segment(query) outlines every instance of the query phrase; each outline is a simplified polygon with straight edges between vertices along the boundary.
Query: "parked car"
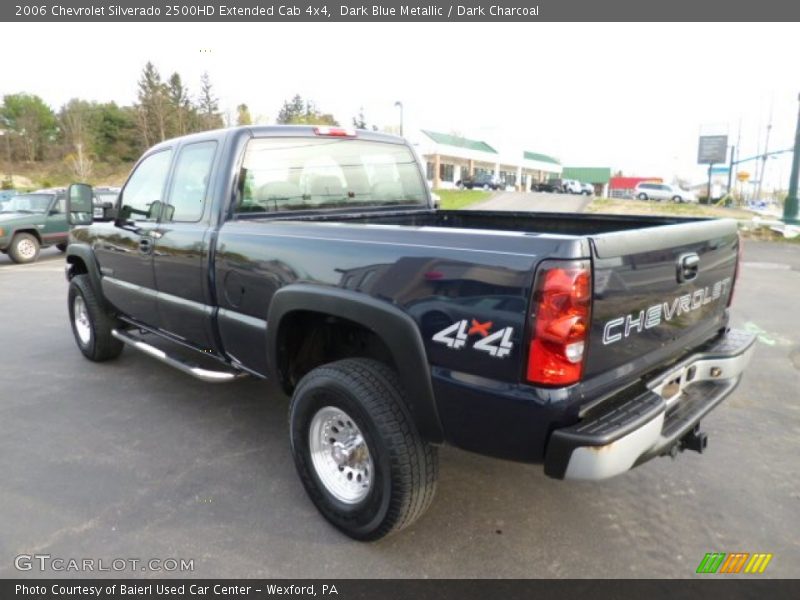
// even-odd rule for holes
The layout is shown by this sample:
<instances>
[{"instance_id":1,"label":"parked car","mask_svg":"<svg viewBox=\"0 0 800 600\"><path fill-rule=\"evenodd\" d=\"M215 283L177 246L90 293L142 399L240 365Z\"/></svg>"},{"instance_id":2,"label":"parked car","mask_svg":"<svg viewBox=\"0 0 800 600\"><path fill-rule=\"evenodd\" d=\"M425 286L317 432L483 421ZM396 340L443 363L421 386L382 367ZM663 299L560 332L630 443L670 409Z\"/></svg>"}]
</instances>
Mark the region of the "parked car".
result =
<instances>
[{"instance_id":1,"label":"parked car","mask_svg":"<svg viewBox=\"0 0 800 600\"><path fill-rule=\"evenodd\" d=\"M534 183L532 187L533 191L549 193L563 193L563 187L562 183L560 179L552 179L542 182Z\"/></svg>"},{"instance_id":2,"label":"parked car","mask_svg":"<svg viewBox=\"0 0 800 600\"><path fill-rule=\"evenodd\" d=\"M435 209L418 160L405 139L380 133L311 126L246 127L204 132L164 142L144 153L121 191L114 223L93 223L91 187L72 185L67 196L73 228L67 253L68 313L77 348L91 362L114 360L126 345L206 382L227 382L247 376L269 380L291 397L287 432L296 469L308 495L324 517L353 539L374 540L409 525L431 505L437 483L438 447L445 443L494 457L541 464L552 478L598 480L618 475L657 456L704 450L707 440L698 423L737 387L754 347L754 334L728 329L740 245L736 221L650 216L453 211ZM134 391L156 402L170 400L145 378ZM116 374L119 386L130 383Z\"/></svg>"},{"instance_id":3,"label":"parked car","mask_svg":"<svg viewBox=\"0 0 800 600\"><path fill-rule=\"evenodd\" d=\"M666 200L671 200L675 202L698 202L697 196L691 191L682 189L677 186L660 183L652 183L644 182L636 185L634 192L634 197L640 200L655 200L659 201Z\"/></svg>"},{"instance_id":4,"label":"parked car","mask_svg":"<svg viewBox=\"0 0 800 600\"><path fill-rule=\"evenodd\" d=\"M471 178L467 177L457 183L457 187L461 189L469 189L500 190L505 188L505 184L492 174L480 173Z\"/></svg>"},{"instance_id":5,"label":"parked car","mask_svg":"<svg viewBox=\"0 0 800 600\"><path fill-rule=\"evenodd\" d=\"M29 263L37 261L41 248L56 245L60 251L66 250L69 229L66 217L66 190L62 188L40 190L30 193L13 196L5 200L0 207L0 251L8 254L14 263Z\"/></svg>"},{"instance_id":6,"label":"parked car","mask_svg":"<svg viewBox=\"0 0 800 600\"><path fill-rule=\"evenodd\" d=\"M585 195L590 195L588 196L594 195L595 191L594 187L592 184L588 183L581 183L581 193Z\"/></svg>"},{"instance_id":7,"label":"parked car","mask_svg":"<svg viewBox=\"0 0 800 600\"><path fill-rule=\"evenodd\" d=\"M563 179L562 184L563 192L571 194L583 194L583 185L579 181L572 179Z\"/></svg>"},{"instance_id":8,"label":"parked car","mask_svg":"<svg viewBox=\"0 0 800 600\"><path fill-rule=\"evenodd\" d=\"M120 187L94 187L93 210L94 218L98 220L111 220L118 195L120 191Z\"/></svg>"}]
</instances>

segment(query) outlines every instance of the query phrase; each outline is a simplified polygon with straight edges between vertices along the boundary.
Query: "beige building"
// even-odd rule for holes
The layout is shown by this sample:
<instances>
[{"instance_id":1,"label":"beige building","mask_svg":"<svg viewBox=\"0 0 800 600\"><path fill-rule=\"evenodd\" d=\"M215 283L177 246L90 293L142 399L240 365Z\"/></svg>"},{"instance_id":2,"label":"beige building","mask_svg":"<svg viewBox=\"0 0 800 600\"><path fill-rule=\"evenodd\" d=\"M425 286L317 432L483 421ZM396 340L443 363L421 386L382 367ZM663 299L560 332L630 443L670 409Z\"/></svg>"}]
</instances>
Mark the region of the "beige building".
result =
<instances>
[{"instance_id":1,"label":"beige building","mask_svg":"<svg viewBox=\"0 0 800 600\"><path fill-rule=\"evenodd\" d=\"M464 178L477 176L483 173L493 175L509 189L524 191L530 190L532 184L561 176L562 166L557 159L543 154L527 151L519 153L502 153L486 142L422 129L412 142L426 165L426 176L434 189L452 189Z\"/></svg>"}]
</instances>

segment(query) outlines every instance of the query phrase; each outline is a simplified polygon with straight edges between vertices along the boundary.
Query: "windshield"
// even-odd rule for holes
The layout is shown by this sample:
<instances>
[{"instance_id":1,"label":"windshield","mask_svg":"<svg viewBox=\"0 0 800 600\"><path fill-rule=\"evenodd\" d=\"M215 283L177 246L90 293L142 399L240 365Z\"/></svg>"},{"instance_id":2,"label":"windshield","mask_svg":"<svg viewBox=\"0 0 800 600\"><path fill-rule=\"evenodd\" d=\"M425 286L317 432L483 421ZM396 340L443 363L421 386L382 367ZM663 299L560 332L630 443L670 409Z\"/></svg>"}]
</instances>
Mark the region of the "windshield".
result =
<instances>
[{"instance_id":1,"label":"windshield","mask_svg":"<svg viewBox=\"0 0 800 600\"><path fill-rule=\"evenodd\" d=\"M115 204L118 196L118 192L95 192L95 203L100 204L110 203L111 205Z\"/></svg>"},{"instance_id":2,"label":"windshield","mask_svg":"<svg viewBox=\"0 0 800 600\"><path fill-rule=\"evenodd\" d=\"M410 149L404 145L349 139L333 139L325 137L309 138L264 138L251 140L245 154L241 180L241 202L237 212L263 212L351 207L375 207L395 205L427 205L427 195L418 165Z\"/></svg>"},{"instance_id":3,"label":"windshield","mask_svg":"<svg viewBox=\"0 0 800 600\"><path fill-rule=\"evenodd\" d=\"M53 198L53 194L26 194L16 196L11 198L2 204L2 212L23 212L42 213L46 212Z\"/></svg>"}]
</instances>

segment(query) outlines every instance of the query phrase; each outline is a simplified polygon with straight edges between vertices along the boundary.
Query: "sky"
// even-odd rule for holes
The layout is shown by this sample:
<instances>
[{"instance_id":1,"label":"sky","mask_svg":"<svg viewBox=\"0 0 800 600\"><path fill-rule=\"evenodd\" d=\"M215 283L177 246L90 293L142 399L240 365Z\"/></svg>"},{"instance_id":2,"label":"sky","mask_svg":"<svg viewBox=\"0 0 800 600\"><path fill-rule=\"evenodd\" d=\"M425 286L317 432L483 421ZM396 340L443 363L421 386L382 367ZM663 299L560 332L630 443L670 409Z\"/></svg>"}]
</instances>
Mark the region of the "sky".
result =
<instances>
[{"instance_id":1,"label":"sky","mask_svg":"<svg viewBox=\"0 0 800 600\"><path fill-rule=\"evenodd\" d=\"M178 70L193 94L198 92L201 73L208 71L223 111L234 114L237 104L246 103L255 119L273 123L283 101L298 93L348 125L362 106L367 120L382 127L400 122L396 101L403 102L406 134L420 127L485 140L502 152L515 152L524 149L556 156L567 166L608 166L625 174L704 181L706 168L696 165L698 134L728 133L731 145L739 138L742 158L763 152L770 112L773 118L768 148L779 151L793 146L800 88L800 24L766 24L424 23L188 24L176 23L64 24L0 23L0 95L21 92L36 93L56 109L73 97L129 104L135 101L137 80L145 63L152 60L164 78ZM785 187L789 176L790 154L768 161L764 187ZM740 168L754 174L754 162Z\"/></svg>"}]
</instances>

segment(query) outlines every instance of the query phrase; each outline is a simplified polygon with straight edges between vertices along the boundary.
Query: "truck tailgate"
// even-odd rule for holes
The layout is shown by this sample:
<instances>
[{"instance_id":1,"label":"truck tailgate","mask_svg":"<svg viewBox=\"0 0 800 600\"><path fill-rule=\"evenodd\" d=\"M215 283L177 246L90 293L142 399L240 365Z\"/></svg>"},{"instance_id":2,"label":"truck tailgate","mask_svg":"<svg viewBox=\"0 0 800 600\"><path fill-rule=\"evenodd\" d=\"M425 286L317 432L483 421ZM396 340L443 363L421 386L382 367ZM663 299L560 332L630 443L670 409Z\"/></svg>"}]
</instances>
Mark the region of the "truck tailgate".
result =
<instances>
[{"instance_id":1,"label":"truck tailgate","mask_svg":"<svg viewBox=\"0 0 800 600\"><path fill-rule=\"evenodd\" d=\"M726 219L693 221L624 232L613 232L591 236L594 269L592 322L584 374L587 379L595 376L612 377L620 381L637 376L653 367L676 359L713 337L726 325L728 305L736 270L739 241L736 221Z\"/></svg>"}]
</instances>

